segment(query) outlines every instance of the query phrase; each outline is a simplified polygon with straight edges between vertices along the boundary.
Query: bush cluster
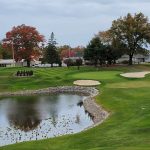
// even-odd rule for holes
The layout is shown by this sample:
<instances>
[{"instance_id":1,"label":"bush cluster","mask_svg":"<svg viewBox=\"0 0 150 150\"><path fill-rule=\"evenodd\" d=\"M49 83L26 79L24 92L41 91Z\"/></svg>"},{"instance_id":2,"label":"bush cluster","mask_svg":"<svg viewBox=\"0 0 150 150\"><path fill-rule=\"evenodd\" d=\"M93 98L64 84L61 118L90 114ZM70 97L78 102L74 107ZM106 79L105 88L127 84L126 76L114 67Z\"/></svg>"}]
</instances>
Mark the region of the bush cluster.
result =
<instances>
[{"instance_id":1,"label":"bush cluster","mask_svg":"<svg viewBox=\"0 0 150 150\"><path fill-rule=\"evenodd\" d=\"M120 63L125 64L129 64L129 61L128 60L124 60Z\"/></svg>"},{"instance_id":2,"label":"bush cluster","mask_svg":"<svg viewBox=\"0 0 150 150\"><path fill-rule=\"evenodd\" d=\"M69 59L64 60L64 62L68 67L71 66L82 66L83 63L82 58L81 60L80 58L75 60Z\"/></svg>"},{"instance_id":3,"label":"bush cluster","mask_svg":"<svg viewBox=\"0 0 150 150\"><path fill-rule=\"evenodd\" d=\"M32 70L28 71L25 70L21 71L17 71L16 76L32 76L33 75L33 71Z\"/></svg>"}]
</instances>

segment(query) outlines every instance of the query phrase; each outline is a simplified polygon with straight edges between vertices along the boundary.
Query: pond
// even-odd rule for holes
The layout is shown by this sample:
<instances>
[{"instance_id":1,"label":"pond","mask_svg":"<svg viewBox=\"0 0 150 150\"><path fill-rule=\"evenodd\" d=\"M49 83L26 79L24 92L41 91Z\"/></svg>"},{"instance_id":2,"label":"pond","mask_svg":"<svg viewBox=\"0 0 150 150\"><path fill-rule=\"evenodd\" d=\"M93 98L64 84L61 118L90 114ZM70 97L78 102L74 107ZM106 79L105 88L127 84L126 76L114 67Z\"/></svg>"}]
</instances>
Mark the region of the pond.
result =
<instances>
[{"instance_id":1,"label":"pond","mask_svg":"<svg viewBox=\"0 0 150 150\"><path fill-rule=\"evenodd\" d=\"M83 106L83 102L84 96L75 95L71 94L62 94L58 95L54 95L34 96L24 96L20 97L2 98L0 100L0 146L2 146L16 143L26 141L45 139L62 135L75 133L79 132L92 125L93 121L88 112L86 112Z\"/></svg>"}]
</instances>

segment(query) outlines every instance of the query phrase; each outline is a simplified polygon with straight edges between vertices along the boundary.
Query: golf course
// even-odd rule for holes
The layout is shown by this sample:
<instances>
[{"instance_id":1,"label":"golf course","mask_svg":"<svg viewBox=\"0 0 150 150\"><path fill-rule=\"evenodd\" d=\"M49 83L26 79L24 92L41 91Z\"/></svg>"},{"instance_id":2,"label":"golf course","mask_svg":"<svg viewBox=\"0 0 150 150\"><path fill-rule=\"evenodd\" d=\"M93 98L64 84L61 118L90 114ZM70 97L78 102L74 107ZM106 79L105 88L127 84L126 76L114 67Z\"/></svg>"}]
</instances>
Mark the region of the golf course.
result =
<instances>
[{"instance_id":1,"label":"golf course","mask_svg":"<svg viewBox=\"0 0 150 150\"><path fill-rule=\"evenodd\" d=\"M99 94L95 99L96 103L102 106L106 110L110 113L109 117L101 124L95 127L79 133L75 134L69 135L37 141L26 142L0 147L0 150L67 150L150 150L150 74L147 74L146 77L138 79L139 78L126 78L119 75L123 73L133 72L150 71L150 65L135 65L131 66L126 66L108 67L102 68L86 67L82 67L78 71L77 67L63 68L28 68L33 70L34 74L32 77L16 77L15 74L18 70L22 70L25 68L0 68L0 92L9 92L40 89L51 87L62 86L73 86L73 82L76 80L98 80L101 84L95 87L99 90ZM26 67L25 70L29 70Z\"/></svg>"}]
</instances>

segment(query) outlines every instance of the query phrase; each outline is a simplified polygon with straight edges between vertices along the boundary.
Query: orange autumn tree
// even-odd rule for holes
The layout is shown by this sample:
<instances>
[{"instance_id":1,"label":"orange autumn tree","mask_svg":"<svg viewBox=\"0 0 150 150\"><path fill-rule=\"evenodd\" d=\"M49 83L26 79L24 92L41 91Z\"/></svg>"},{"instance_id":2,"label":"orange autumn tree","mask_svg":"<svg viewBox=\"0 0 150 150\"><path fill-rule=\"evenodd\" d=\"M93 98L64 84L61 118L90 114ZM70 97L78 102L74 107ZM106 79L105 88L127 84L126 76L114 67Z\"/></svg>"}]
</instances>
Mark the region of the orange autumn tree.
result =
<instances>
[{"instance_id":1,"label":"orange autumn tree","mask_svg":"<svg viewBox=\"0 0 150 150\"><path fill-rule=\"evenodd\" d=\"M27 26L23 24L24 25L16 26L18 27L13 27L12 30L6 33L6 37L7 38L3 39L3 47L5 47L5 49L11 51L12 49L13 48L15 60L18 61L22 60L23 59L27 61L27 66L30 67L30 64L31 60L35 59L41 55L41 50L40 44L41 46L43 41L44 43L44 36L40 34L39 33L36 29L36 28L29 26Z\"/></svg>"},{"instance_id":2,"label":"orange autumn tree","mask_svg":"<svg viewBox=\"0 0 150 150\"><path fill-rule=\"evenodd\" d=\"M71 46L65 45L63 46L62 46L58 48L59 50L60 55L61 59L65 58L74 57L83 57L84 51L84 47L80 46L73 48L69 47Z\"/></svg>"}]
</instances>

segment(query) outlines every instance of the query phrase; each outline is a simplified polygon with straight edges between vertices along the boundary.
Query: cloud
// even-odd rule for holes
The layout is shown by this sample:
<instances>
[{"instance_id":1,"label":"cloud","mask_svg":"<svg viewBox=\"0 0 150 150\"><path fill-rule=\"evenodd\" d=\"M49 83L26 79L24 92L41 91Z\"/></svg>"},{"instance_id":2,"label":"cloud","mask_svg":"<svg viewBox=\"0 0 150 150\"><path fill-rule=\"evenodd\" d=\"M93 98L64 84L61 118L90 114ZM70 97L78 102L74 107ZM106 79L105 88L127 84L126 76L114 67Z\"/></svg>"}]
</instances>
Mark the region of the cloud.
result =
<instances>
[{"instance_id":1,"label":"cloud","mask_svg":"<svg viewBox=\"0 0 150 150\"><path fill-rule=\"evenodd\" d=\"M99 31L108 29L111 25L112 20L119 18L121 16L125 15L129 12L134 13L139 12L143 12L145 15L150 17L150 13L149 9L150 5L150 1L148 0L106 0L28 0L30 1L24 0L14 0L8 1L0 0L0 14L1 22L0 39L4 38L6 32L10 30L14 26L19 25L24 23L25 24L37 27L40 33L44 34L48 38L51 32L55 32L58 43L63 44L70 44L74 46L77 45L86 45L93 35Z\"/></svg>"}]
</instances>

